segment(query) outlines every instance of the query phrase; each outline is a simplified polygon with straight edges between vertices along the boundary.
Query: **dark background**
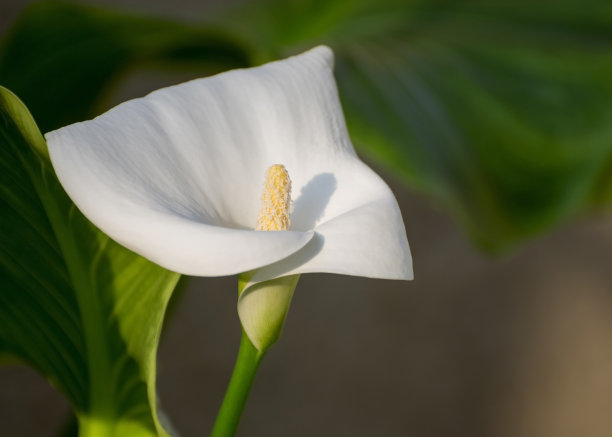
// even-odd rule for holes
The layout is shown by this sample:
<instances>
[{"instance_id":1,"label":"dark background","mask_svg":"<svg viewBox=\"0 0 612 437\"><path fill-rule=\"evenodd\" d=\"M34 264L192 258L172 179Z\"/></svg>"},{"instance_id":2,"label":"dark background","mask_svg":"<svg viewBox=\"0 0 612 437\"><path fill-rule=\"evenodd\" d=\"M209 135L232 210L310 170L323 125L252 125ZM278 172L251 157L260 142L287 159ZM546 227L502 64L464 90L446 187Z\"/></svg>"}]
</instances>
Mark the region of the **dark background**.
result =
<instances>
[{"instance_id":1,"label":"dark background","mask_svg":"<svg viewBox=\"0 0 612 437\"><path fill-rule=\"evenodd\" d=\"M602 437L612 435L612 227L611 214L578 219L495 260L475 249L450 218L433 204L383 174L399 200L415 262L415 280L409 283L310 273L301 277L281 340L270 351L261 368L243 418L240 436L337 436ZM186 437L205 435L211 427L231 372L241 334L236 309L236 277L194 279L180 299L163 333L159 353L158 389L163 409L179 434ZM32 370L22 367L0 367L0 428L6 436L55 436L68 416L70 408L60 395ZM200 16L235 2L195 1L100 0L92 2L186 18ZM117 102L181 80L181 76L146 72L127 80L114 98ZM2 0L0 7L0 35L29 2L20 0Z\"/></svg>"}]
</instances>

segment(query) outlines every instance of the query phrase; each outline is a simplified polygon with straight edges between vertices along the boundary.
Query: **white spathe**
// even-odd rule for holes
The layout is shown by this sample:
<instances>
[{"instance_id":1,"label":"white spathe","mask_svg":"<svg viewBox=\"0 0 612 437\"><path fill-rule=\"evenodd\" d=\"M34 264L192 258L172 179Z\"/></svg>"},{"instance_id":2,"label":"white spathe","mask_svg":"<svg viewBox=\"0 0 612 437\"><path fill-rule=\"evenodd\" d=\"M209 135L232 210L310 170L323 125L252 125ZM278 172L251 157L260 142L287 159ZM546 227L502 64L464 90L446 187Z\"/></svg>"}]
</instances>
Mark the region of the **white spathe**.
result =
<instances>
[{"instance_id":1,"label":"white spathe","mask_svg":"<svg viewBox=\"0 0 612 437\"><path fill-rule=\"evenodd\" d=\"M235 70L156 91L145 97L125 102L93 120L74 124L46 134L50 156L60 181L79 209L99 228L121 244L168 269L193 276L221 276L256 270L248 284L288 275L312 272L324 272L392 279L412 279L412 261L401 215L395 198L385 183L357 157L348 135L333 75L333 52L322 45L300 55L248 69ZM283 164L291 176L293 205L291 231L254 231L267 168L274 164Z\"/></svg>"}]
</instances>

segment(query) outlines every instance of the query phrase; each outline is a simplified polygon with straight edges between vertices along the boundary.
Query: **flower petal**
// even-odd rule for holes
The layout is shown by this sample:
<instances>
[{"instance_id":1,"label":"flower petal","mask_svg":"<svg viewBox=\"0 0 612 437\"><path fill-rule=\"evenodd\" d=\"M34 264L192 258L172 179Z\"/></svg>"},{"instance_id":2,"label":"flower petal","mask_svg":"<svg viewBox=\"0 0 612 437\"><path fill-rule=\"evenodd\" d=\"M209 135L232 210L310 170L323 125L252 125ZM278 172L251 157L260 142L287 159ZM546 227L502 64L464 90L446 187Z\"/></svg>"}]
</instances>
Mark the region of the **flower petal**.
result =
<instances>
[{"instance_id":1,"label":"flower petal","mask_svg":"<svg viewBox=\"0 0 612 437\"><path fill-rule=\"evenodd\" d=\"M289 272L324 271L379 277L411 278L410 255L398 208L388 187L357 158L348 136L333 76L333 53L326 47L318 47L301 55L250 69L236 70L157 91L144 98L126 102L94 120L69 126L47 135L51 157L61 182L78 207L102 230L124 245L167 268L189 274L207 276L235 273L276 263L301 249L295 256L258 273L257 278L283 275ZM266 168L275 163L284 164L292 179L296 199L292 216L292 232L253 232ZM304 247L311 240L313 227L317 232L316 240Z\"/></svg>"},{"instance_id":2,"label":"flower petal","mask_svg":"<svg viewBox=\"0 0 612 437\"><path fill-rule=\"evenodd\" d=\"M120 243L165 267L182 273L205 276L233 274L277 261L303 247L312 237L312 232L260 233L249 231L255 225L266 168L271 164L288 162L298 175L309 174L314 170L300 171L295 167L314 163L308 156L324 161L325 155L343 149L354 154L348 138L336 138L334 119L338 118L339 105L326 105L327 93L335 91L331 67L333 57L329 48L321 47L302 55L252 69L238 70L160 90L144 98L129 101L90 121L72 125L46 135L53 164L63 186L82 212L101 229Z\"/></svg>"}]
</instances>

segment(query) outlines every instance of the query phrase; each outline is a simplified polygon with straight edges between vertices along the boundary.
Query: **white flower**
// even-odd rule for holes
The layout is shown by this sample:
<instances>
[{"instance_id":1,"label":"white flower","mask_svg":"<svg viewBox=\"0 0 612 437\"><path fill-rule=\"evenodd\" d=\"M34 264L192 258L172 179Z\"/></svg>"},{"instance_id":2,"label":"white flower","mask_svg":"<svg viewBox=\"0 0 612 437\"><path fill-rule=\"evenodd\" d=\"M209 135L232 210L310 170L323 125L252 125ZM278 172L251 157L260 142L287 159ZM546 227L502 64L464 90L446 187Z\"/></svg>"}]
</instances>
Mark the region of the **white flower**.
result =
<instances>
[{"instance_id":1,"label":"white flower","mask_svg":"<svg viewBox=\"0 0 612 437\"><path fill-rule=\"evenodd\" d=\"M125 102L93 120L71 125L46 134L50 156L60 181L79 209L99 228L121 244L168 269L194 276L221 276L251 271L246 289L258 291L259 298L240 299L239 314L250 338L256 337L251 327L262 307L279 298L265 295L253 285L270 279L311 272L324 272L392 279L412 279L411 255L398 205L388 186L356 156L348 135L333 75L333 52L322 45L300 55L254 68L235 70L156 91L145 97ZM284 164L293 185L291 227L288 231L255 231L266 171L272 164Z\"/></svg>"}]
</instances>

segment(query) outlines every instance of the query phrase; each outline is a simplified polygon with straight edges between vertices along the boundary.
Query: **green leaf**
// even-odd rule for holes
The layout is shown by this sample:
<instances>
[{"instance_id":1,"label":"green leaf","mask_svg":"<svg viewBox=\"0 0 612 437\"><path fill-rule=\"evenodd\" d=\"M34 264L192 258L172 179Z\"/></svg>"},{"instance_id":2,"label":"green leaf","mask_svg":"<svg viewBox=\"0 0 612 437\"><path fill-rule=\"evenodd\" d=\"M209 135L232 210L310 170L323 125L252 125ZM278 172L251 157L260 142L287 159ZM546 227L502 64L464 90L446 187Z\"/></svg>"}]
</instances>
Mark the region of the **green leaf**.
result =
<instances>
[{"instance_id":1,"label":"green leaf","mask_svg":"<svg viewBox=\"0 0 612 437\"><path fill-rule=\"evenodd\" d=\"M245 40L250 40L261 61L292 54L318 43L330 44L337 54L336 73L351 135L359 150L413 187L435 199L454 214L477 243L489 250L501 250L595 206L612 203L612 59L612 4L598 0L522 1L485 0L371 1L274 0L238 12L230 21Z\"/></svg>"},{"instance_id":2,"label":"green leaf","mask_svg":"<svg viewBox=\"0 0 612 437\"><path fill-rule=\"evenodd\" d=\"M0 356L12 356L33 366L64 394L73 405L79 421L80 435L111 436L140 436L165 435L157 420L155 389L155 356L165 309L179 275L165 270L120 246L99 231L82 216L61 188L49 161L45 142L28 110L17 97L5 88L0 87L0 270Z\"/></svg>"},{"instance_id":3,"label":"green leaf","mask_svg":"<svg viewBox=\"0 0 612 437\"><path fill-rule=\"evenodd\" d=\"M123 76L138 68L160 69L179 69L193 71L195 77L245 65L248 61L244 51L235 40L219 30L205 29L189 24L152 17L144 17L59 1L34 3L25 11L3 40L0 52L0 83L19 95L38 122L42 133L97 115L104 106L103 100Z\"/></svg>"},{"instance_id":4,"label":"green leaf","mask_svg":"<svg viewBox=\"0 0 612 437\"><path fill-rule=\"evenodd\" d=\"M611 120L612 74L612 4L598 0L527 1L455 0L272 0L249 3L218 21L226 32L150 18L141 18L58 2L43 3L32 6L5 40L0 57L0 81L22 95L45 130L90 117L103 105L100 100L130 66L159 62L184 68L186 63L222 67L244 65L250 58L258 63L293 54L320 43L330 44L337 53L337 76L351 134L359 151L450 211L479 245L490 250L502 250L593 208L612 204L612 129Z\"/></svg>"}]
</instances>

